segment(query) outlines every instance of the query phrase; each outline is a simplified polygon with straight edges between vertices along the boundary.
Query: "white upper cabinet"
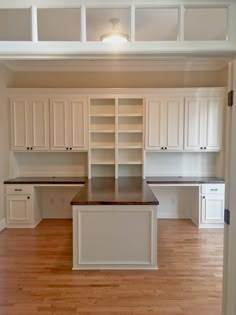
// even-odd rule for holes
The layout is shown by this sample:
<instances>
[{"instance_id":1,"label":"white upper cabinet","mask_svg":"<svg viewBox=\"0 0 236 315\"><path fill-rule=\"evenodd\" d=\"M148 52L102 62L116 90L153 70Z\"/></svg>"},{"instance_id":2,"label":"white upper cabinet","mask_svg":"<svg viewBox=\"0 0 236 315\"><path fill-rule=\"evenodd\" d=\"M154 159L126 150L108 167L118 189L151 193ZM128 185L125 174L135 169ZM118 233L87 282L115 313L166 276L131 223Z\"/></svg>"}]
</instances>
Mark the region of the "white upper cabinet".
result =
<instances>
[{"instance_id":1,"label":"white upper cabinet","mask_svg":"<svg viewBox=\"0 0 236 315\"><path fill-rule=\"evenodd\" d=\"M74 151L85 150L87 147L87 122L86 103L84 98L80 97L76 98L66 97L51 98L50 110L51 124L51 150L60 151Z\"/></svg>"},{"instance_id":2,"label":"white upper cabinet","mask_svg":"<svg viewBox=\"0 0 236 315\"><path fill-rule=\"evenodd\" d=\"M177 151L183 151L183 118L184 98L180 97L171 97L167 98L159 97L147 100L147 108L146 135L146 150Z\"/></svg>"},{"instance_id":3,"label":"white upper cabinet","mask_svg":"<svg viewBox=\"0 0 236 315\"><path fill-rule=\"evenodd\" d=\"M223 112L223 99L220 97L192 97L186 98L185 107L185 151L198 151L202 152L207 151L219 151L221 147Z\"/></svg>"},{"instance_id":4,"label":"white upper cabinet","mask_svg":"<svg viewBox=\"0 0 236 315\"><path fill-rule=\"evenodd\" d=\"M49 102L47 98L39 97L34 97L30 98L26 97L21 97L17 98L11 98L11 124L12 130L11 134L12 142L12 150L18 150L37 151L44 150L44 151L49 149Z\"/></svg>"}]
</instances>

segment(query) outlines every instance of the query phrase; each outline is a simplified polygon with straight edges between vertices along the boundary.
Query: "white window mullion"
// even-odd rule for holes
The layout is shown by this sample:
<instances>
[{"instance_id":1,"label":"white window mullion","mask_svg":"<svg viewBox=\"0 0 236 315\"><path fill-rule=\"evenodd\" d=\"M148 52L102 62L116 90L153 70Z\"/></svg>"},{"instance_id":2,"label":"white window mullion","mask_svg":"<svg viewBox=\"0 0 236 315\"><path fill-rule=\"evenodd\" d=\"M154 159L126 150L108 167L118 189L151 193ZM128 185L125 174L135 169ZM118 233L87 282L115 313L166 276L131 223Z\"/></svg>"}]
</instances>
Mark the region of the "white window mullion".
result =
<instances>
[{"instance_id":1,"label":"white window mullion","mask_svg":"<svg viewBox=\"0 0 236 315\"><path fill-rule=\"evenodd\" d=\"M182 5L180 5L179 10L179 27L178 40L180 41L184 41L184 21L185 7Z\"/></svg>"},{"instance_id":2,"label":"white window mullion","mask_svg":"<svg viewBox=\"0 0 236 315\"><path fill-rule=\"evenodd\" d=\"M86 7L83 3L81 6L81 42L86 42Z\"/></svg>"},{"instance_id":3,"label":"white window mullion","mask_svg":"<svg viewBox=\"0 0 236 315\"><path fill-rule=\"evenodd\" d=\"M33 42L38 42L38 31L37 14L37 8L34 4L31 8L31 35L32 33L31 38Z\"/></svg>"},{"instance_id":4,"label":"white window mullion","mask_svg":"<svg viewBox=\"0 0 236 315\"><path fill-rule=\"evenodd\" d=\"M130 40L133 44L135 41L135 5L131 5L130 12Z\"/></svg>"}]
</instances>

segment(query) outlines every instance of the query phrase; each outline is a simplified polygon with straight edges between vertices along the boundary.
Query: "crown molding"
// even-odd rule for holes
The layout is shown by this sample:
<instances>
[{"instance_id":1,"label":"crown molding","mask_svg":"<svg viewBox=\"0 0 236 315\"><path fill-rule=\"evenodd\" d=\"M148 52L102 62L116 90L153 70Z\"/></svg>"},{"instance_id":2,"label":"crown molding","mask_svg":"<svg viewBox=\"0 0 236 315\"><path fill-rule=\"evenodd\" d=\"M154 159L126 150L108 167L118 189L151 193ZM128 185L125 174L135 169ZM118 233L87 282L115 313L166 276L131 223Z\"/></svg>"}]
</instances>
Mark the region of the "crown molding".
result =
<instances>
[{"instance_id":1,"label":"crown molding","mask_svg":"<svg viewBox=\"0 0 236 315\"><path fill-rule=\"evenodd\" d=\"M13 60L9 61L1 61L5 66L12 71L17 72L59 72L139 72L162 71L218 71L223 69L228 66L228 60L224 58L207 58L202 59L198 58L184 59L167 59L161 59L155 60L151 59L127 60L65 60L28 60L30 61L25 60L17 61Z\"/></svg>"}]
</instances>

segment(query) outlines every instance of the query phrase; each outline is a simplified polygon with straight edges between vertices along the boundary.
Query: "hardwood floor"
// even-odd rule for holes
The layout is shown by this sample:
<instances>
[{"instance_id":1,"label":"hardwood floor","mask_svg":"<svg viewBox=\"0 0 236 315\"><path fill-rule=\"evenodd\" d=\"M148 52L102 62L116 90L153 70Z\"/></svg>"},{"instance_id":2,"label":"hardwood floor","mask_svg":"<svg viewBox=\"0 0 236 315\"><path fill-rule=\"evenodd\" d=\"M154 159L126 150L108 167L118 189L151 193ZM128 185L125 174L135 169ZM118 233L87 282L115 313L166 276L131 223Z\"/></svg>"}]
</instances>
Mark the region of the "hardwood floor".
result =
<instances>
[{"instance_id":1,"label":"hardwood floor","mask_svg":"<svg viewBox=\"0 0 236 315\"><path fill-rule=\"evenodd\" d=\"M199 230L188 220L159 220L158 227L158 239L159 271L72 271L72 220L44 220L34 229L8 229L0 233L0 315L7 315L70 315L74 314L85 315L95 314L100 315L142 315L146 314L165 315L221 315L223 236L223 230Z\"/></svg>"}]
</instances>

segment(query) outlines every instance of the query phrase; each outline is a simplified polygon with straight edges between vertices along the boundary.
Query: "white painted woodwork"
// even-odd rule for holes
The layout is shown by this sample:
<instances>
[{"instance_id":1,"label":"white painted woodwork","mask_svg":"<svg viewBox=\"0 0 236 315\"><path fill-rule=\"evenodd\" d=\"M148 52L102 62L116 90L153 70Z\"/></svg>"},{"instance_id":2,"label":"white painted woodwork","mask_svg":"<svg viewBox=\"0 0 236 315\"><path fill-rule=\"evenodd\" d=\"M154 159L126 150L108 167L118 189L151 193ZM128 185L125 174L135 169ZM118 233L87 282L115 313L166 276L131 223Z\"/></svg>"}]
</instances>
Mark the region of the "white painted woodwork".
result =
<instances>
[{"instance_id":1,"label":"white painted woodwork","mask_svg":"<svg viewBox=\"0 0 236 315\"><path fill-rule=\"evenodd\" d=\"M144 101L142 97L138 96L121 96L117 95L109 96L101 96L99 97L90 97L89 114L89 157L88 162L89 174L89 178L100 176L112 176L117 178L120 176L140 176L144 177L143 156L144 110Z\"/></svg>"},{"instance_id":2,"label":"white painted woodwork","mask_svg":"<svg viewBox=\"0 0 236 315\"><path fill-rule=\"evenodd\" d=\"M35 192L33 185L23 185L20 184L16 185L5 185L6 201L6 224L8 228L32 228L36 226L42 219L40 203L41 203L41 199L39 193L40 192Z\"/></svg>"},{"instance_id":3,"label":"white painted woodwork","mask_svg":"<svg viewBox=\"0 0 236 315\"><path fill-rule=\"evenodd\" d=\"M224 219L224 203L225 197L224 193L225 189L225 185L223 184L203 184L202 186L201 197L201 208L200 212L201 212L199 224L199 227L208 227L212 225L214 228L214 224L219 224L223 225L220 227L223 227Z\"/></svg>"},{"instance_id":4,"label":"white painted woodwork","mask_svg":"<svg viewBox=\"0 0 236 315\"><path fill-rule=\"evenodd\" d=\"M59 151L68 149L69 134L69 106L68 101L62 98L52 98L50 101L50 110L51 132L51 150Z\"/></svg>"},{"instance_id":5,"label":"white painted woodwork","mask_svg":"<svg viewBox=\"0 0 236 315\"><path fill-rule=\"evenodd\" d=\"M7 225L8 227L12 225L13 226L30 225L32 221L32 210L33 212L32 205L32 201L30 196L24 195L20 195L14 196L16 195L11 195L7 197Z\"/></svg>"},{"instance_id":6,"label":"white painted woodwork","mask_svg":"<svg viewBox=\"0 0 236 315\"><path fill-rule=\"evenodd\" d=\"M184 103L183 98L174 98L176 97L169 98L157 97L157 99L147 99L147 108L146 135L146 150L160 150L179 151L183 151L183 109Z\"/></svg>"},{"instance_id":7,"label":"white painted woodwork","mask_svg":"<svg viewBox=\"0 0 236 315\"><path fill-rule=\"evenodd\" d=\"M226 173L227 177L226 196L226 206L230 211L230 225L225 225L224 263L223 300L223 315L234 315L236 312L236 298L235 300L236 292L236 250L235 246L236 234L236 196L235 192L236 182L236 167L235 163L236 159L236 114L235 97L234 99L234 104L232 108L228 108L229 126L229 131L230 135L229 139L228 156L228 172ZM232 63L232 67L230 67L232 71L230 74L232 75L230 84L228 88L235 91L236 87L236 59Z\"/></svg>"},{"instance_id":8,"label":"white painted woodwork","mask_svg":"<svg viewBox=\"0 0 236 315\"><path fill-rule=\"evenodd\" d=\"M87 135L87 129L86 131L87 123L87 117L86 113L85 105L83 100L77 101L79 100L72 100L71 103L71 111L70 115L71 119L71 141L70 145L73 151L74 150L85 149L87 145L86 141Z\"/></svg>"},{"instance_id":9,"label":"white painted woodwork","mask_svg":"<svg viewBox=\"0 0 236 315\"><path fill-rule=\"evenodd\" d=\"M223 100L220 98L208 98L207 103L207 110L206 129L205 141L206 145L205 145L208 151L216 151L221 149L222 135L223 110Z\"/></svg>"},{"instance_id":10,"label":"white painted woodwork","mask_svg":"<svg viewBox=\"0 0 236 315\"><path fill-rule=\"evenodd\" d=\"M201 222L202 224L207 223L222 223L223 225L224 219L224 195L215 195L211 194L213 195L208 195L202 196L202 200L201 211L202 211L201 216Z\"/></svg>"},{"instance_id":11,"label":"white painted woodwork","mask_svg":"<svg viewBox=\"0 0 236 315\"><path fill-rule=\"evenodd\" d=\"M185 134L184 149L188 151L199 151L201 146L203 146L204 140L204 136L205 120L204 120L206 116L205 113L205 100L202 98L198 98L193 97L189 98L185 98Z\"/></svg>"},{"instance_id":12,"label":"white painted woodwork","mask_svg":"<svg viewBox=\"0 0 236 315\"><path fill-rule=\"evenodd\" d=\"M41 97L33 97L25 96L21 98L17 97L11 99L11 130L12 146L12 150L20 150L20 151L29 149L39 151L43 150L45 151L49 149L49 107L48 98Z\"/></svg>"},{"instance_id":13,"label":"white painted woodwork","mask_svg":"<svg viewBox=\"0 0 236 315\"><path fill-rule=\"evenodd\" d=\"M32 144L33 150L42 151L48 150L49 148L49 104L48 99L41 98L37 98L39 99L31 100L32 116L32 134L31 132L32 138L31 142Z\"/></svg>"},{"instance_id":14,"label":"white painted woodwork","mask_svg":"<svg viewBox=\"0 0 236 315\"><path fill-rule=\"evenodd\" d=\"M85 99L80 97L76 98L68 97L55 97L51 98L50 102L51 136L51 150L56 151L74 151L85 150L87 147L87 115Z\"/></svg>"},{"instance_id":15,"label":"white painted woodwork","mask_svg":"<svg viewBox=\"0 0 236 315\"><path fill-rule=\"evenodd\" d=\"M126 45L120 45L116 49L111 45L107 45L101 42L91 42L85 41L85 35L81 41L72 41L64 42L56 41L42 42L24 41L20 46L18 42L4 41L0 43L0 55L4 58L47 58L57 57L64 58L89 58L93 55L107 56L112 59L118 49L119 56L127 58L141 56L174 55L184 56L200 55L220 55L228 56L234 54L236 50L235 19L235 4L233 0L227 2L224 0L215 1L209 0L204 2L203 8L195 8L200 5L198 0L191 1L191 6L190 10L200 10L203 22L201 26L197 25L198 17L192 18L191 15L181 14L177 19L177 23L176 30L186 30L185 23L189 32L183 35L188 35L188 39L196 39L199 41L185 40L183 36L179 34L178 40L168 41L168 35L164 38L160 37L153 39L163 39L158 41L135 41L135 25L134 23L136 11L142 7L151 9L151 13L159 7L167 12L180 7L184 9L189 9L186 1L168 1L163 8L163 1L147 1L141 0L135 3L131 0L125 2L121 0L117 1L112 1L109 8L101 1L93 1L88 5L88 9L96 10L96 8L103 7L102 14L105 8L115 11L125 10L128 16L126 24L132 21L132 41ZM22 4L18 4L16 0L10 3L0 0L0 8L29 8L33 6L38 9L43 8L65 8L77 10L81 6L87 6L84 1L72 1L67 2L60 0L54 1L50 1L44 4L37 0L25 0ZM68 29L72 22L74 26L74 21L68 21L68 27L59 24L54 39L60 40L60 34L64 34L67 30L67 38L74 39L73 35L80 35L80 31L76 34L76 28ZM109 16L102 19L101 25L92 25L95 32L99 29L99 36L110 31L110 26L108 22ZM217 16L210 14L209 10L224 10L229 12ZM161 15L163 22L157 21L160 26L169 19L169 14L162 13ZM82 10L81 25L85 26L86 16L85 8ZM148 35L155 35L155 29L150 26L147 30ZM18 32L18 29L13 19L12 28ZM124 26L124 22L123 14L119 16ZM35 20L32 19L31 24L34 30ZM27 31L31 36L30 22ZM204 25L209 24L208 30ZM151 21L150 16L146 24ZM174 24L172 20L168 25ZM6 29L5 24L1 29ZM128 33L131 26L128 25ZM35 33L33 39L37 38ZM210 19L211 23L206 24ZM48 25L45 20L44 25ZM210 8L206 9L209 4ZM205 12L209 12L206 16ZM190 26L188 22L190 19Z\"/></svg>"},{"instance_id":16,"label":"white painted woodwork","mask_svg":"<svg viewBox=\"0 0 236 315\"><path fill-rule=\"evenodd\" d=\"M221 148L222 128L223 114L223 99L219 97L187 97L185 101L185 142L184 149L187 151L199 151L203 152L210 151L219 151Z\"/></svg>"},{"instance_id":17,"label":"white painted woodwork","mask_svg":"<svg viewBox=\"0 0 236 315\"><path fill-rule=\"evenodd\" d=\"M162 145L161 131L162 127L162 116L164 116L162 112L162 108L163 108L161 100L152 100L154 101L149 100L148 102L147 100L146 115L147 119L146 124L146 129L147 127L146 133L147 137L146 142L146 148L149 149L155 149L160 150Z\"/></svg>"},{"instance_id":18,"label":"white painted woodwork","mask_svg":"<svg viewBox=\"0 0 236 315\"><path fill-rule=\"evenodd\" d=\"M225 184L194 184L149 184L150 187L160 203L158 210L158 218L187 218L192 220L194 224L200 228L223 228L224 216L224 192Z\"/></svg>"},{"instance_id":19,"label":"white painted woodwork","mask_svg":"<svg viewBox=\"0 0 236 315\"><path fill-rule=\"evenodd\" d=\"M11 100L11 135L12 149L15 150L26 150L29 140L27 137L29 136L29 128L30 130L29 123L30 119L29 114L29 104L27 100L23 98L18 98L13 100Z\"/></svg>"},{"instance_id":20,"label":"white painted woodwork","mask_svg":"<svg viewBox=\"0 0 236 315\"><path fill-rule=\"evenodd\" d=\"M139 205L134 206L130 205L98 205L96 206L73 206L73 269L143 269L157 269L157 246L156 242L157 232L156 215L157 207L148 205L143 206ZM135 229L130 230L130 226L135 226Z\"/></svg>"}]
</instances>

